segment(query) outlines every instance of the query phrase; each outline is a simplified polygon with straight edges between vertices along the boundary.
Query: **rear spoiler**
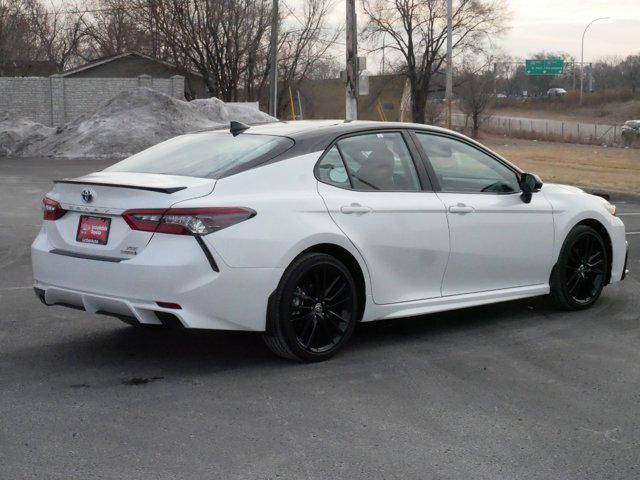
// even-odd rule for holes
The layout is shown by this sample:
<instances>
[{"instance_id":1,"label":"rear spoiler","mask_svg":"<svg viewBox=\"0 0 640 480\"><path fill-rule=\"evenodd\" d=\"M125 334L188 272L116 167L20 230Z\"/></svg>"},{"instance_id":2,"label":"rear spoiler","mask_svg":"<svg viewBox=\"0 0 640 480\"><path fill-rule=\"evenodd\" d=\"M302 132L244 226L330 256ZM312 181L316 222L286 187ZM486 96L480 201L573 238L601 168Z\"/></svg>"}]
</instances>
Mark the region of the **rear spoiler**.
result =
<instances>
[{"instance_id":1,"label":"rear spoiler","mask_svg":"<svg viewBox=\"0 0 640 480\"><path fill-rule=\"evenodd\" d=\"M122 184L94 181L86 181L71 179L61 179L59 180L54 180L54 184L60 183L65 184L72 184L93 185L120 188L125 188L143 190L169 194L188 188L186 186L166 187L160 187L136 185Z\"/></svg>"}]
</instances>

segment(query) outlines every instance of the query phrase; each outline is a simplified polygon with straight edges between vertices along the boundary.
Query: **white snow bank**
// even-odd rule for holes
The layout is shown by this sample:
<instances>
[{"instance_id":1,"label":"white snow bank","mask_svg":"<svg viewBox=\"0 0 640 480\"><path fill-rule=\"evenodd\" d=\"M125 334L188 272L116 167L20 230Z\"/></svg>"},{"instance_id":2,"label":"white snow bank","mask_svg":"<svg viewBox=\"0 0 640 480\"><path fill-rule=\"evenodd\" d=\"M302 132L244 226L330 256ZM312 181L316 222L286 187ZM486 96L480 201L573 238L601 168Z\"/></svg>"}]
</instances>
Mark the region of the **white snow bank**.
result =
<instances>
[{"instance_id":1,"label":"white snow bank","mask_svg":"<svg viewBox=\"0 0 640 480\"><path fill-rule=\"evenodd\" d=\"M55 132L55 128L44 138L31 142L29 146L21 149L18 154L25 156L83 157L124 157L135 153L174 136L198 130L213 128L222 128L228 124L231 119L250 124L266 123L278 120L249 106L239 105L228 105L216 98L197 100L190 102L182 101L148 88L137 88L117 95L95 113L82 115Z\"/></svg>"},{"instance_id":2,"label":"white snow bank","mask_svg":"<svg viewBox=\"0 0 640 480\"><path fill-rule=\"evenodd\" d=\"M13 118L9 116L6 116L0 120L0 156L18 155L28 146L34 143L42 140L51 135L55 132L55 128L48 127L30 120Z\"/></svg>"}]
</instances>

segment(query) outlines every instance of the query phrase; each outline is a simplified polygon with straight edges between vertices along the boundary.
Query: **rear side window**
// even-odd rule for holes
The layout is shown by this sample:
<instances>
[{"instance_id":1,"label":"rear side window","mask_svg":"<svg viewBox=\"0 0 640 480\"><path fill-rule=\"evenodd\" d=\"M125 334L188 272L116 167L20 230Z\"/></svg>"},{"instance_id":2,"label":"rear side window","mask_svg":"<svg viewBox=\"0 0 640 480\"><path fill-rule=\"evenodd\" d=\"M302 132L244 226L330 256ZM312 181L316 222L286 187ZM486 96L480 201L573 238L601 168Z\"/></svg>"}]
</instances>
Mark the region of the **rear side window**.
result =
<instances>
[{"instance_id":1,"label":"rear side window","mask_svg":"<svg viewBox=\"0 0 640 480\"><path fill-rule=\"evenodd\" d=\"M421 189L419 179L410 153L401 133L397 132L379 132L348 137L338 141L337 145L330 149L317 166L317 173L319 181L344 188L350 188L363 191L417 191Z\"/></svg>"},{"instance_id":2,"label":"rear side window","mask_svg":"<svg viewBox=\"0 0 640 480\"><path fill-rule=\"evenodd\" d=\"M252 168L273 158L287 150L294 145L293 140L284 137L250 134L246 133L234 136L227 132L202 133L182 135L163 142L130 157L104 170L107 171L148 173L209 178L220 178Z\"/></svg>"},{"instance_id":3,"label":"rear side window","mask_svg":"<svg viewBox=\"0 0 640 480\"><path fill-rule=\"evenodd\" d=\"M343 188L350 188L351 186L344 164L336 146L333 146L325 155L319 163L317 168L318 178L321 182Z\"/></svg>"}]
</instances>

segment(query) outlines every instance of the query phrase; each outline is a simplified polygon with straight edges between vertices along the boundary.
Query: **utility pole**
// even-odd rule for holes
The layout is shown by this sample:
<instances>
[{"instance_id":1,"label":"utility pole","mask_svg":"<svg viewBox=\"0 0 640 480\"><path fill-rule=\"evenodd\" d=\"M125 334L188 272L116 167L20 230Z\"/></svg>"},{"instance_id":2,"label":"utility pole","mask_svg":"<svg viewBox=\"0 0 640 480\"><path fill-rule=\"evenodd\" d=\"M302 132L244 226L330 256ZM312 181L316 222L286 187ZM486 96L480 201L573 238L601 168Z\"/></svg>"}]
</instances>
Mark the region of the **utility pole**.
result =
<instances>
[{"instance_id":1,"label":"utility pole","mask_svg":"<svg viewBox=\"0 0 640 480\"><path fill-rule=\"evenodd\" d=\"M452 0L447 0L447 43L446 66L446 90L445 92L447 108L447 128L452 129L452 81L453 77L452 66Z\"/></svg>"},{"instance_id":2,"label":"utility pole","mask_svg":"<svg viewBox=\"0 0 640 480\"><path fill-rule=\"evenodd\" d=\"M382 54L382 75L386 74L385 73L385 59L386 39L386 33L383 33L383 37Z\"/></svg>"},{"instance_id":3,"label":"utility pole","mask_svg":"<svg viewBox=\"0 0 640 480\"><path fill-rule=\"evenodd\" d=\"M580 100L579 102L581 106L583 102L583 92L584 70L584 41L586 33L588 29L591 25L597 21L609 19L611 17L600 17L602 18L597 18L591 21L585 28L582 35L581 50L580 74Z\"/></svg>"},{"instance_id":4,"label":"utility pole","mask_svg":"<svg viewBox=\"0 0 640 480\"><path fill-rule=\"evenodd\" d=\"M346 87L345 120L357 120L358 111L357 104L357 77L358 73L357 68L357 31L355 7L355 0L346 0Z\"/></svg>"},{"instance_id":5,"label":"utility pole","mask_svg":"<svg viewBox=\"0 0 640 480\"><path fill-rule=\"evenodd\" d=\"M277 117L277 97L278 91L277 80L278 76L277 65L278 29L279 15L278 6L278 0L273 0L271 25L270 40L270 57L269 61L270 65L269 98L269 114L274 117Z\"/></svg>"}]
</instances>

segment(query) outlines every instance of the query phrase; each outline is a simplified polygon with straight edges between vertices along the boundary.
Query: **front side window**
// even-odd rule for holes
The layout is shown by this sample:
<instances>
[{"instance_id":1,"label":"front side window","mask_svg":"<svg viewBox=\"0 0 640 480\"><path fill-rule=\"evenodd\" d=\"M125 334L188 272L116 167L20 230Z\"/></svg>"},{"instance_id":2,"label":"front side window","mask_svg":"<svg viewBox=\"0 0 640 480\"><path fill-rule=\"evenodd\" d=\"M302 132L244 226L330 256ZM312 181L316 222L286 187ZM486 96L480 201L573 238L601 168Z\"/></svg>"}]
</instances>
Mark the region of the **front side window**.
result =
<instances>
[{"instance_id":1,"label":"front side window","mask_svg":"<svg viewBox=\"0 0 640 480\"><path fill-rule=\"evenodd\" d=\"M463 142L447 137L436 135L416 133L418 139L427 156L439 182L441 190L445 192L494 193L510 193L519 192L520 188L517 174L512 170L489 155Z\"/></svg>"},{"instance_id":2,"label":"front side window","mask_svg":"<svg viewBox=\"0 0 640 480\"><path fill-rule=\"evenodd\" d=\"M397 132L379 132L348 137L337 142L337 146L346 167L353 188L357 190L382 191L420 191L419 179L410 153L401 133Z\"/></svg>"},{"instance_id":3,"label":"front side window","mask_svg":"<svg viewBox=\"0 0 640 480\"><path fill-rule=\"evenodd\" d=\"M245 133L235 136L227 132L207 132L182 135L163 142L134 155L106 169L105 171L148 173L209 178L218 178L238 172L272 158L290 148L294 143L290 138Z\"/></svg>"}]
</instances>

